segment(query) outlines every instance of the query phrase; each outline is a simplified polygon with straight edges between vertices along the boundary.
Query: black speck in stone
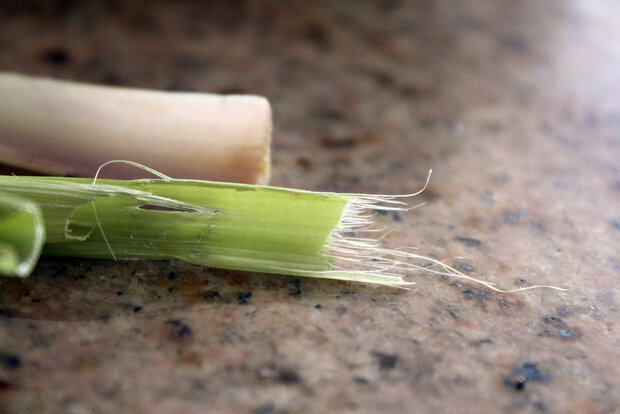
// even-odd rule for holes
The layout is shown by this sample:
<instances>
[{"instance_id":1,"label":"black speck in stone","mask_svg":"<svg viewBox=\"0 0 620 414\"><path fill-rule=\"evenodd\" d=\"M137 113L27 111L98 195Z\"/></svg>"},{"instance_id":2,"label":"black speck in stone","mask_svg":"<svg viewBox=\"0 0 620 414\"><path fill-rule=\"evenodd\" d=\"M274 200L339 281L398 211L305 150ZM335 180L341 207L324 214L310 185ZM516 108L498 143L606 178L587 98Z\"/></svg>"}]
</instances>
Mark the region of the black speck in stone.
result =
<instances>
[{"instance_id":1,"label":"black speck in stone","mask_svg":"<svg viewBox=\"0 0 620 414\"><path fill-rule=\"evenodd\" d=\"M123 292L119 290L119 291L116 292L117 296L122 296L123 294Z\"/></svg>"},{"instance_id":2,"label":"black speck in stone","mask_svg":"<svg viewBox=\"0 0 620 414\"><path fill-rule=\"evenodd\" d=\"M547 324L558 325L564 325L564 323L562 319L558 317L552 316L547 316L543 318L543 322Z\"/></svg>"},{"instance_id":3,"label":"black speck in stone","mask_svg":"<svg viewBox=\"0 0 620 414\"><path fill-rule=\"evenodd\" d=\"M316 46L321 49L328 49L331 45L331 39L326 27L320 24L314 22L307 25L303 30L303 37L310 42Z\"/></svg>"},{"instance_id":4,"label":"black speck in stone","mask_svg":"<svg viewBox=\"0 0 620 414\"><path fill-rule=\"evenodd\" d=\"M493 342L490 338L486 338L484 339L478 340L471 343L472 346L478 347L482 346L484 344L493 344Z\"/></svg>"},{"instance_id":5,"label":"black speck in stone","mask_svg":"<svg viewBox=\"0 0 620 414\"><path fill-rule=\"evenodd\" d=\"M364 377L359 376L355 376L353 379L356 383L361 385L365 385L369 383L368 379L367 379Z\"/></svg>"},{"instance_id":6,"label":"black speck in stone","mask_svg":"<svg viewBox=\"0 0 620 414\"><path fill-rule=\"evenodd\" d=\"M396 212L392 212L392 220L395 222L402 222L402 217Z\"/></svg>"},{"instance_id":7,"label":"black speck in stone","mask_svg":"<svg viewBox=\"0 0 620 414\"><path fill-rule=\"evenodd\" d=\"M65 65L70 62L70 57L67 51L61 48L52 48L43 52L42 56L43 60L49 64L57 66L61 66Z\"/></svg>"},{"instance_id":8,"label":"black speck in stone","mask_svg":"<svg viewBox=\"0 0 620 414\"><path fill-rule=\"evenodd\" d=\"M171 281L176 279L177 277L177 276L176 272L172 271L168 273L168 279Z\"/></svg>"},{"instance_id":9,"label":"black speck in stone","mask_svg":"<svg viewBox=\"0 0 620 414\"><path fill-rule=\"evenodd\" d=\"M486 299L489 295L490 292L488 290L482 291L482 290L466 288L462 290L462 293L466 295L468 299L475 299L482 300Z\"/></svg>"},{"instance_id":10,"label":"black speck in stone","mask_svg":"<svg viewBox=\"0 0 620 414\"><path fill-rule=\"evenodd\" d=\"M513 373L519 376L524 382L531 381L540 382L544 383L548 383L551 381L551 377L547 374L539 370L538 364L534 363L525 363L520 366L518 366L513 369Z\"/></svg>"},{"instance_id":11,"label":"black speck in stone","mask_svg":"<svg viewBox=\"0 0 620 414\"><path fill-rule=\"evenodd\" d=\"M191 336L192 330L184 323L178 319L171 319L165 322L166 324L172 326L174 329L174 339L182 339Z\"/></svg>"},{"instance_id":12,"label":"black speck in stone","mask_svg":"<svg viewBox=\"0 0 620 414\"><path fill-rule=\"evenodd\" d=\"M288 285L289 296L300 296L302 292L301 290L300 283L301 283L299 279L295 279L294 281L288 284Z\"/></svg>"},{"instance_id":13,"label":"black speck in stone","mask_svg":"<svg viewBox=\"0 0 620 414\"><path fill-rule=\"evenodd\" d=\"M454 267L455 267L466 272L471 272L475 271L475 268L471 265L463 262L459 262L455 261L453 263Z\"/></svg>"},{"instance_id":14,"label":"black speck in stone","mask_svg":"<svg viewBox=\"0 0 620 414\"><path fill-rule=\"evenodd\" d=\"M472 247L476 247L481 246L481 241L477 239L468 237L459 236L454 238L455 241L465 244L467 246Z\"/></svg>"},{"instance_id":15,"label":"black speck in stone","mask_svg":"<svg viewBox=\"0 0 620 414\"><path fill-rule=\"evenodd\" d=\"M216 299L220 298L220 294L218 291L212 290L208 290L210 291L206 291L203 295L203 299L210 300Z\"/></svg>"},{"instance_id":16,"label":"black speck in stone","mask_svg":"<svg viewBox=\"0 0 620 414\"><path fill-rule=\"evenodd\" d=\"M133 309L134 312L137 313L143 310L143 307L141 306L135 306Z\"/></svg>"},{"instance_id":17,"label":"black speck in stone","mask_svg":"<svg viewBox=\"0 0 620 414\"><path fill-rule=\"evenodd\" d=\"M560 312L562 315L566 315L570 313L570 308L566 307L565 307L561 309Z\"/></svg>"},{"instance_id":18,"label":"black speck in stone","mask_svg":"<svg viewBox=\"0 0 620 414\"><path fill-rule=\"evenodd\" d=\"M609 223L611 227L617 230L620 230L620 219L616 220L610 220Z\"/></svg>"},{"instance_id":19,"label":"black speck in stone","mask_svg":"<svg viewBox=\"0 0 620 414\"><path fill-rule=\"evenodd\" d=\"M180 327L177 333L180 338L191 335L192 331L191 330L187 325L184 325Z\"/></svg>"},{"instance_id":20,"label":"black speck in stone","mask_svg":"<svg viewBox=\"0 0 620 414\"><path fill-rule=\"evenodd\" d=\"M247 305L252 297L253 296L252 292L239 292L237 296L238 300L238 303L241 305Z\"/></svg>"},{"instance_id":21,"label":"black speck in stone","mask_svg":"<svg viewBox=\"0 0 620 414\"><path fill-rule=\"evenodd\" d=\"M391 370L395 367L398 360L398 356L393 354L388 354L380 352L373 352L372 354L378 361L380 370Z\"/></svg>"},{"instance_id":22,"label":"black speck in stone","mask_svg":"<svg viewBox=\"0 0 620 414\"><path fill-rule=\"evenodd\" d=\"M520 378L514 379L509 378L505 378L503 382L504 386L515 391L523 391L525 388L526 381Z\"/></svg>"},{"instance_id":23,"label":"black speck in stone","mask_svg":"<svg viewBox=\"0 0 620 414\"><path fill-rule=\"evenodd\" d=\"M302 380L301 379L298 373L294 371L290 370L283 370L279 372L277 379L281 382L285 384L293 384L298 383Z\"/></svg>"},{"instance_id":24,"label":"black speck in stone","mask_svg":"<svg viewBox=\"0 0 620 414\"><path fill-rule=\"evenodd\" d=\"M0 364L6 368L6 369L13 370L17 369L21 367L21 360L17 355L4 353L0 353Z\"/></svg>"},{"instance_id":25,"label":"black speck in stone","mask_svg":"<svg viewBox=\"0 0 620 414\"><path fill-rule=\"evenodd\" d=\"M316 309L321 309L322 307L322 305L321 304L317 304L313 307Z\"/></svg>"}]
</instances>

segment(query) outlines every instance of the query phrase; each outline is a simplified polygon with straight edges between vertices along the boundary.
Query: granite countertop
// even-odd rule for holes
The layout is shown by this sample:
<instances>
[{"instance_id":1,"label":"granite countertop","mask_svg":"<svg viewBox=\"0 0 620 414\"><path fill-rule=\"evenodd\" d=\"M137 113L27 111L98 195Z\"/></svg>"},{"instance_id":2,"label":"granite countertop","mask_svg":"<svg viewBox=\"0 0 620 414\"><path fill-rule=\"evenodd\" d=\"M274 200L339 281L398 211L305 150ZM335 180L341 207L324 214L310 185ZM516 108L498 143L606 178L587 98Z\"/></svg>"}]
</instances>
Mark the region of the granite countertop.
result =
<instances>
[{"instance_id":1,"label":"granite countertop","mask_svg":"<svg viewBox=\"0 0 620 414\"><path fill-rule=\"evenodd\" d=\"M417 284L408 292L355 284L202 268L175 261L118 261L45 257L28 280L0 279L0 412L267 413L328 412L392 413L415 412L611 413L620 411L620 338L618 324L620 261L620 5L614 0L435 1L311 2L127 2L5 2L0 8L0 69L108 84L164 89L265 94L274 106L273 184L315 190L404 194L420 187L430 167L435 171L430 187L418 200L428 204L409 213L378 216L381 223L396 229L385 241L391 246L417 246L422 254L453 259L450 263L472 275L511 288L533 284L551 284L573 288L568 292L540 290L500 295L480 286L418 272L409 276Z\"/></svg>"}]
</instances>

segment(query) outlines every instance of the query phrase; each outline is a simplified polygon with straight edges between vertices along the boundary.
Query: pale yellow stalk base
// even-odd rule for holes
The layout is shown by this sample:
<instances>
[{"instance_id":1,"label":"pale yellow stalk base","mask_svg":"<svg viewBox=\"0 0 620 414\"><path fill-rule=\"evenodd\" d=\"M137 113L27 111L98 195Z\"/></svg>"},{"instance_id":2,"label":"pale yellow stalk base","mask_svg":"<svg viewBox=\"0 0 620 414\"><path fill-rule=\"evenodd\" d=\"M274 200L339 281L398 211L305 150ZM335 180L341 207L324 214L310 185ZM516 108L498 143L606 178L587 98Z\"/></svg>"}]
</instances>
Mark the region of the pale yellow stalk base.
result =
<instances>
[{"instance_id":1,"label":"pale yellow stalk base","mask_svg":"<svg viewBox=\"0 0 620 414\"><path fill-rule=\"evenodd\" d=\"M240 95L221 96L212 94L156 91L100 86L26 76L9 73L0 73L0 162L27 168L50 174L93 177L98 167L106 161L116 159L130 159L168 173L176 178L181 178L261 184L267 183L270 175L270 141L272 125L271 109L268 101L264 97ZM113 165L106 173L107 178L135 178L135 171Z\"/></svg>"}]
</instances>

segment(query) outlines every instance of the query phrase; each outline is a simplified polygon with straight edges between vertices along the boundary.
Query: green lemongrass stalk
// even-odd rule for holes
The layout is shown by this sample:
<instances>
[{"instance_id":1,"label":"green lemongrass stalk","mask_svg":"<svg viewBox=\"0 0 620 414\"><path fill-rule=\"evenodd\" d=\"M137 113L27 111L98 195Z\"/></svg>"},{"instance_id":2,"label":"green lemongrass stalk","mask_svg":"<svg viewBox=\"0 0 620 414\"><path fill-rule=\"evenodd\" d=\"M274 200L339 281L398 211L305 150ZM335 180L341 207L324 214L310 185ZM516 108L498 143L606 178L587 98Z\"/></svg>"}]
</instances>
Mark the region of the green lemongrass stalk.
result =
<instances>
[{"instance_id":1,"label":"green lemongrass stalk","mask_svg":"<svg viewBox=\"0 0 620 414\"><path fill-rule=\"evenodd\" d=\"M42 248L45 235L42 215L38 206L31 201L0 192L0 275L24 277L30 274L36 263Z\"/></svg>"},{"instance_id":2,"label":"green lemongrass stalk","mask_svg":"<svg viewBox=\"0 0 620 414\"><path fill-rule=\"evenodd\" d=\"M30 199L39 206L43 214L46 236L43 254L100 258L115 258L180 259L188 262L212 267L356 281L397 286L407 285L402 277L373 271L357 271L338 266L336 253L345 254L341 232L360 228L368 223L355 210L362 201L353 196L239 184L220 183L191 180L149 179L128 181L114 180L100 180L93 184L92 180L79 178L0 176L0 191L13 196Z\"/></svg>"},{"instance_id":3,"label":"green lemongrass stalk","mask_svg":"<svg viewBox=\"0 0 620 414\"><path fill-rule=\"evenodd\" d=\"M410 210L401 197L411 197L421 192L401 196L322 193L263 186L173 179L160 174L161 179L123 180L94 180L78 178L0 176L0 191L13 197L29 199L40 207L44 220L46 238L43 254L100 258L180 259L192 263L211 267L370 283L399 287L411 285L404 277L412 271L417 270L478 282L495 291L502 291L491 284L466 275L440 261L400 249L392 250L383 248L377 231L372 224L375 210ZM518 291L539 286L513 290Z\"/></svg>"}]
</instances>

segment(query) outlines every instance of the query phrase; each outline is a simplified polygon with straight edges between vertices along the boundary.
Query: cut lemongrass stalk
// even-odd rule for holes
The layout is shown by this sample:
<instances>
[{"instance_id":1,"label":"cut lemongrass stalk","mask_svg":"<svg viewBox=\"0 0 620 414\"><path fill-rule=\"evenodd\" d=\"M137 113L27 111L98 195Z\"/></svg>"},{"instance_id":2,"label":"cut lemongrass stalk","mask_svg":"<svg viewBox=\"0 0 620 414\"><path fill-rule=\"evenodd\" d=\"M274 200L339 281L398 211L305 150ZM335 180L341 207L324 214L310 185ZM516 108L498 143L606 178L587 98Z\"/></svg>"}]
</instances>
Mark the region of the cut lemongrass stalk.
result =
<instances>
[{"instance_id":1,"label":"cut lemongrass stalk","mask_svg":"<svg viewBox=\"0 0 620 414\"><path fill-rule=\"evenodd\" d=\"M400 275L386 275L372 271L342 270L335 268L330 252L334 233L344 230L348 206L354 196L238 184L209 182L193 180L149 179L128 181L114 180L98 180L94 185L90 179L73 178L0 176L0 191L19 197L26 197L39 205L43 213L47 233L43 254L103 258L177 259L212 267L364 282L395 286L408 285Z\"/></svg>"},{"instance_id":2,"label":"cut lemongrass stalk","mask_svg":"<svg viewBox=\"0 0 620 414\"><path fill-rule=\"evenodd\" d=\"M24 277L29 275L36 264L45 238L44 233L43 217L39 208L34 202L9 194L0 192L0 275Z\"/></svg>"},{"instance_id":3,"label":"cut lemongrass stalk","mask_svg":"<svg viewBox=\"0 0 620 414\"><path fill-rule=\"evenodd\" d=\"M111 159L128 158L168 173L177 178L184 178L264 184L268 182L270 171L270 141L272 125L270 104L264 97L245 95L233 95L225 96L201 93L169 92L100 86L40 78L0 72L0 162L51 174L93 177L99 165ZM131 172L120 166L112 166L106 174L112 178L130 178Z\"/></svg>"},{"instance_id":4,"label":"cut lemongrass stalk","mask_svg":"<svg viewBox=\"0 0 620 414\"><path fill-rule=\"evenodd\" d=\"M489 283L472 278L438 260L399 249L392 250L382 247L381 239L374 230L371 212L377 210L408 210L407 205L401 199L419 194L397 195L335 194L251 185L175 179L159 174L161 178L126 181L114 180L93 180L77 178L0 176L0 191L19 197L28 198L40 206L45 220L46 242L43 253L54 255L106 258L180 259L192 263L211 267L369 283L404 288L412 284L404 278L413 271L422 271L476 282L496 291L502 291ZM519 292L533 287L512 290Z\"/></svg>"}]
</instances>

